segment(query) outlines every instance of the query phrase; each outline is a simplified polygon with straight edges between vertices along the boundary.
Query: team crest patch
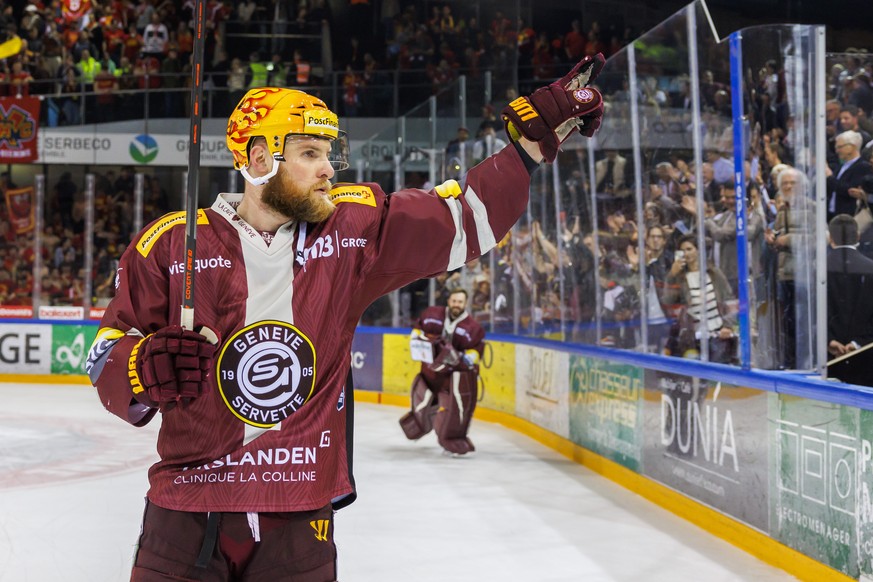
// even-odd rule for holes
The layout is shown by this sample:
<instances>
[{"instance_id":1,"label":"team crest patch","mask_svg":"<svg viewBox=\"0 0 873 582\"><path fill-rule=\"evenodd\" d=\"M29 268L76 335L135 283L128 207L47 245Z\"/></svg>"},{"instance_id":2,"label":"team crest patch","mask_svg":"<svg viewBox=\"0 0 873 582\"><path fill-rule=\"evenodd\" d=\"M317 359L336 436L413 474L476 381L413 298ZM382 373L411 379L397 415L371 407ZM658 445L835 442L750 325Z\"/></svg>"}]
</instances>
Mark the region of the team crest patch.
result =
<instances>
[{"instance_id":1,"label":"team crest patch","mask_svg":"<svg viewBox=\"0 0 873 582\"><path fill-rule=\"evenodd\" d=\"M311 396L315 385L316 357L312 343L299 329L287 323L278 321L261 321L241 329L228 339L221 351L217 367L218 374L217 383L223 400L234 415L247 424L261 428L269 428L279 423L298 410Z\"/></svg>"},{"instance_id":2,"label":"team crest patch","mask_svg":"<svg viewBox=\"0 0 873 582\"><path fill-rule=\"evenodd\" d=\"M578 89L573 92L573 97L581 103L588 103L594 100L594 93L590 89L586 89Z\"/></svg>"},{"instance_id":3,"label":"team crest patch","mask_svg":"<svg viewBox=\"0 0 873 582\"><path fill-rule=\"evenodd\" d=\"M335 204L345 202L349 202L376 207L376 200L371 188L366 186L356 185L350 185L348 186L337 186L332 189L329 196L330 201Z\"/></svg>"}]
</instances>

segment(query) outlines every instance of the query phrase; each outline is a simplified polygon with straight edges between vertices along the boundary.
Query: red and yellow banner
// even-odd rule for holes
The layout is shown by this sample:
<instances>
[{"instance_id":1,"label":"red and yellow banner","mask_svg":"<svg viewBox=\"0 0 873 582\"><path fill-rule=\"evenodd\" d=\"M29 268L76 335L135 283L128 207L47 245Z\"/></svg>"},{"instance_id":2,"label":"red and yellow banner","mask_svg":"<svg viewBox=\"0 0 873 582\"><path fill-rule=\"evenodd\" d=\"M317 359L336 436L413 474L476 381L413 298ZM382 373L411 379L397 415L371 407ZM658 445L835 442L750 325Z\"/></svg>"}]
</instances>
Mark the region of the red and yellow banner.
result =
<instances>
[{"instance_id":1,"label":"red and yellow banner","mask_svg":"<svg viewBox=\"0 0 873 582\"><path fill-rule=\"evenodd\" d=\"M38 154L37 148L38 142L37 138L40 112L40 100L35 97L0 98L0 163L30 163L36 161Z\"/></svg>"},{"instance_id":2,"label":"red and yellow banner","mask_svg":"<svg viewBox=\"0 0 873 582\"><path fill-rule=\"evenodd\" d=\"M5 194L10 223L17 234L28 232L34 228L35 222L35 210L34 187L24 187L26 188L8 189Z\"/></svg>"},{"instance_id":3,"label":"red and yellow banner","mask_svg":"<svg viewBox=\"0 0 873 582\"><path fill-rule=\"evenodd\" d=\"M92 10L92 5L91 0L62 0L62 15L67 23L75 23L79 21Z\"/></svg>"}]
</instances>

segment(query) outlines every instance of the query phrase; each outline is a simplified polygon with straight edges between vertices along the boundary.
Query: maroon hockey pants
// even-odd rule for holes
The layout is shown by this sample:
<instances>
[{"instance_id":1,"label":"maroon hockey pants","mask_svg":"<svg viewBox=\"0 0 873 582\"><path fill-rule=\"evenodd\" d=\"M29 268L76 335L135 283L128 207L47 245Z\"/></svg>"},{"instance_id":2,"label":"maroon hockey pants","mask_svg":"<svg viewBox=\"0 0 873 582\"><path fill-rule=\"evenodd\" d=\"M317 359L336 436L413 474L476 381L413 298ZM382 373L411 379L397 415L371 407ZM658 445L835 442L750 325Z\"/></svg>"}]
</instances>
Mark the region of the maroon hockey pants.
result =
<instances>
[{"instance_id":1,"label":"maroon hockey pants","mask_svg":"<svg viewBox=\"0 0 873 582\"><path fill-rule=\"evenodd\" d=\"M313 582L332 582L336 580L336 549L333 539L333 512L330 506L315 511L288 513L258 513L256 523L247 513L199 513L168 510L147 501L139 544L131 577L132 582L196 581L203 582L258 582L262 581Z\"/></svg>"}]
</instances>

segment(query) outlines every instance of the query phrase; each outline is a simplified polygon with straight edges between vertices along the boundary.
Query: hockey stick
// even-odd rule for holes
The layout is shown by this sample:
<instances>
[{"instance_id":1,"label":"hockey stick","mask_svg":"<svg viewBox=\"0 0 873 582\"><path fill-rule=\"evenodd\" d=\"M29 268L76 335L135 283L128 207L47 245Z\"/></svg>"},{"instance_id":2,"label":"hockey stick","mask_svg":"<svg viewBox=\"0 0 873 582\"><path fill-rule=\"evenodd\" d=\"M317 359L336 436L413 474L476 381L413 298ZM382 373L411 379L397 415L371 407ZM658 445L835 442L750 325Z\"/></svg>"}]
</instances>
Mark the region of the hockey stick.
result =
<instances>
[{"instance_id":1,"label":"hockey stick","mask_svg":"<svg viewBox=\"0 0 873 582\"><path fill-rule=\"evenodd\" d=\"M205 0L195 0L193 17L195 25L193 52L190 135L186 197L186 234L185 245L183 297L181 308L181 325L184 329L193 330L194 320L194 287L196 247L197 203L198 198L202 113L201 106L203 91L202 85L205 36Z\"/></svg>"}]
</instances>

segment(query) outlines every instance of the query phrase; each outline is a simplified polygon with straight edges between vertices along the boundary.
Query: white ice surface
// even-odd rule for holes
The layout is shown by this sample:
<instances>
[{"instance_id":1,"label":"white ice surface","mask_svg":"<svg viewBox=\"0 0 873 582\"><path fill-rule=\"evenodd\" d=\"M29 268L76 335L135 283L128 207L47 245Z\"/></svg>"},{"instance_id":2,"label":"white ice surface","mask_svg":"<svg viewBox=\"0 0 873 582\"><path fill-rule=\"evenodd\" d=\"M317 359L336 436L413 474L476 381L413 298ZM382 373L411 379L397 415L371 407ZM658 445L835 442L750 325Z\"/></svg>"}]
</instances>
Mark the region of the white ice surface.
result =
<instances>
[{"instance_id":1,"label":"white ice surface","mask_svg":"<svg viewBox=\"0 0 873 582\"><path fill-rule=\"evenodd\" d=\"M414 444L404 438L396 421L403 412L400 408L357 403L355 471L359 501L335 515L341 582L455 582L740 581L781 581L794 579L533 441L498 425L475 421L470 434L479 451L469 458L445 458L431 434ZM137 430L105 412L91 387L71 385L0 384L0 582L111 582L127 580L147 486L146 470L155 458L156 424Z\"/></svg>"}]
</instances>

